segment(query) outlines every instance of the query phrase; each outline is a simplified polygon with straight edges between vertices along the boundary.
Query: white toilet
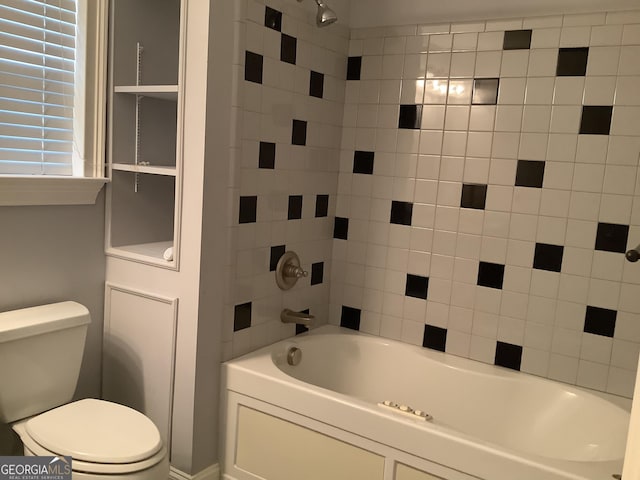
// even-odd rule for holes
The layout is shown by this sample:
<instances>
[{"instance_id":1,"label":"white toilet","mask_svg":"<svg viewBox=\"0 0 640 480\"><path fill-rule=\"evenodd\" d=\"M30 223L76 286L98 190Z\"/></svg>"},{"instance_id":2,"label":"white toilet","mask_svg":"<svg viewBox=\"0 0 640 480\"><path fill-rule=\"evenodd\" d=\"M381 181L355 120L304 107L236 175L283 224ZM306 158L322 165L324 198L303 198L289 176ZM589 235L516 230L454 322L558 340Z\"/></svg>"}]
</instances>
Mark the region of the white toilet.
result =
<instances>
[{"instance_id":1,"label":"white toilet","mask_svg":"<svg viewBox=\"0 0 640 480\"><path fill-rule=\"evenodd\" d=\"M77 383L90 316L87 308L75 302L63 302L54 304L0 313L0 416L0 421L11 423L23 442L25 455L49 456L72 456L73 480L166 480L169 475L168 455L157 428L149 418L128 407L98 399L85 399L70 403Z\"/></svg>"}]
</instances>

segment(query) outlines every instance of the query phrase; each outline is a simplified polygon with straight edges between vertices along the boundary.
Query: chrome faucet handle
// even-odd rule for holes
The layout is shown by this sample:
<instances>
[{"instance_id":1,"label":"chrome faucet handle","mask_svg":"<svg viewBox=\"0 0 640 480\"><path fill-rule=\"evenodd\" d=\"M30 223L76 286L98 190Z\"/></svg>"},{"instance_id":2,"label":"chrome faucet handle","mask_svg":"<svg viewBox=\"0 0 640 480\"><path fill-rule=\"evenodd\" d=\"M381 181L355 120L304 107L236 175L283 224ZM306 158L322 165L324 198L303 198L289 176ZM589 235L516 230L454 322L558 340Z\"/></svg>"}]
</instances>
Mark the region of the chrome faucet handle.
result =
<instances>
[{"instance_id":1,"label":"chrome faucet handle","mask_svg":"<svg viewBox=\"0 0 640 480\"><path fill-rule=\"evenodd\" d=\"M283 290L288 290L294 286L299 278L306 277L308 276L308 272L301 268L299 258L295 252L291 251L286 251L280 258L277 264L275 274L276 282L279 288Z\"/></svg>"},{"instance_id":2,"label":"chrome faucet handle","mask_svg":"<svg viewBox=\"0 0 640 480\"><path fill-rule=\"evenodd\" d=\"M304 270L299 266L294 265L288 262L283 268L283 272L284 276L288 277L292 277L299 278L308 276L308 272Z\"/></svg>"},{"instance_id":3,"label":"chrome faucet handle","mask_svg":"<svg viewBox=\"0 0 640 480\"><path fill-rule=\"evenodd\" d=\"M630 262L634 263L638 261L640 258L640 244L633 249L628 250L625 254L625 258Z\"/></svg>"}]
</instances>

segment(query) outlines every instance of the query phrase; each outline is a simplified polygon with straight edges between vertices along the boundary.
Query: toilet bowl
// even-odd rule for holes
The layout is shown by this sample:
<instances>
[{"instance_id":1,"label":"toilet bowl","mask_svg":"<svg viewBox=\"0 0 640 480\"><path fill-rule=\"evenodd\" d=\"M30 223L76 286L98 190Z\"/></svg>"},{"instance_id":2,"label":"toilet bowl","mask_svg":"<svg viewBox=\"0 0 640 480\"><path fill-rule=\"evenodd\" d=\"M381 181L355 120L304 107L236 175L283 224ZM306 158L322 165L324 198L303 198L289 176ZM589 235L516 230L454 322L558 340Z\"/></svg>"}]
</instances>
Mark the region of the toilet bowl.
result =
<instances>
[{"instance_id":1,"label":"toilet bowl","mask_svg":"<svg viewBox=\"0 0 640 480\"><path fill-rule=\"evenodd\" d=\"M0 421L11 425L24 445L24 454L39 456L70 456L72 460L72 480L167 480L169 473L168 454L157 428L151 420L141 413L128 407L103 400L85 399L71 402L79 373L90 316L87 308L72 301L0 313L0 386Z\"/></svg>"},{"instance_id":2,"label":"toilet bowl","mask_svg":"<svg viewBox=\"0 0 640 480\"><path fill-rule=\"evenodd\" d=\"M165 479L169 468L166 449L163 445L157 427L146 417L133 409L117 404L97 399L85 399L67 404L13 425L13 429L18 433L24 445L24 454L40 456L72 456L72 474L74 479L150 480Z\"/></svg>"}]
</instances>

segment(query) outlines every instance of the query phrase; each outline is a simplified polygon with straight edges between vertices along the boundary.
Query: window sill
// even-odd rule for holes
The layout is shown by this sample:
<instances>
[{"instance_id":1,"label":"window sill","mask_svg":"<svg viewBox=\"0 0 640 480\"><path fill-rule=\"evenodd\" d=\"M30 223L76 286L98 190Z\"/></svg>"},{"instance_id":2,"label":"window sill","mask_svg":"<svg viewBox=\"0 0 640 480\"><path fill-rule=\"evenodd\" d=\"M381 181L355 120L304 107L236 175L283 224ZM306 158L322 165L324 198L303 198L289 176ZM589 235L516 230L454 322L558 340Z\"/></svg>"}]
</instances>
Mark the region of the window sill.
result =
<instances>
[{"instance_id":1,"label":"window sill","mask_svg":"<svg viewBox=\"0 0 640 480\"><path fill-rule=\"evenodd\" d=\"M49 176L23 176L1 175L0 180L0 206L52 205L82 205L95 204L98 193L109 180L105 178L92 178Z\"/></svg>"}]
</instances>

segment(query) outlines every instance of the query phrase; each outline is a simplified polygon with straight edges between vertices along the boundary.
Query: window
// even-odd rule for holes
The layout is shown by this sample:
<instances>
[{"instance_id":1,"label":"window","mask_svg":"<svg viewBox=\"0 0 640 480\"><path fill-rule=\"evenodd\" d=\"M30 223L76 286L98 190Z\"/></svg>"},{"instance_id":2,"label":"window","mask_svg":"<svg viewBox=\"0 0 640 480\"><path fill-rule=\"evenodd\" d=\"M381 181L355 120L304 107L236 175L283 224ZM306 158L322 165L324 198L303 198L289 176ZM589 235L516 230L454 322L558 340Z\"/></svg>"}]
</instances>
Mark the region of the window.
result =
<instances>
[{"instance_id":1,"label":"window","mask_svg":"<svg viewBox=\"0 0 640 480\"><path fill-rule=\"evenodd\" d=\"M103 172L106 41L106 0L3 0L0 4L0 204L67 203L93 203L71 198L63 199L69 192L95 190L95 195L104 183ZM35 192L40 198L32 201L21 198ZM55 192L51 201L46 198L50 189Z\"/></svg>"}]
</instances>

